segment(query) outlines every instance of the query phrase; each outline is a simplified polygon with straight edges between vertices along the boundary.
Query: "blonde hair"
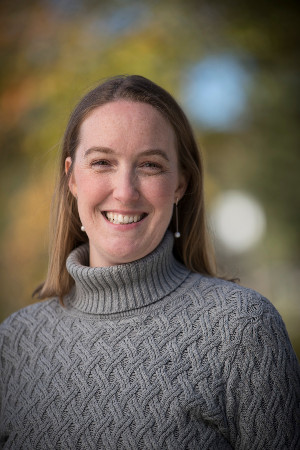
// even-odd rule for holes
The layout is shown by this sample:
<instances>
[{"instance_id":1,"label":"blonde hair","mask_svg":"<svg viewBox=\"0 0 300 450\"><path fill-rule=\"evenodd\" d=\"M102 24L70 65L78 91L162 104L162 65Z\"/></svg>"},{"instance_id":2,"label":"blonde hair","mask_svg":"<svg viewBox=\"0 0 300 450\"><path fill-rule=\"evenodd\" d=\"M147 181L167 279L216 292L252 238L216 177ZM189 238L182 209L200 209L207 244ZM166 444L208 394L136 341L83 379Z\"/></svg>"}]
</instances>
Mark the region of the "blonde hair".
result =
<instances>
[{"instance_id":1,"label":"blonde hair","mask_svg":"<svg viewBox=\"0 0 300 450\"><path fill-rule=\"evenodd\" d=\"M205 220L203 186L203 167L199 151L190 125L183 111L171 95L165 90L146 78L137 75L112 77L86 94L78 103L70 117L63 139L59 171L59 177L54 198L51 217L51 232L49 265L46 281L33 292L41 299L57 295L62 301L64 296L68 293L74 282L66 268L66 260L71 250L88 241L87 235L81 231L81 223L78 213L76 200L71 193L68 185L75 158L81 124L94 109L107 103L123 99L135 102L147 103L158 110L171 124L176 134L179 169L185 174L187 181L186 191L178 206L179 228L181 235L180 239L176 239L174 245L174 253L177 259L192 271L215 276L215 269L213 253L208 236ZM71 157L72 161L68 174L65 173L65 161L67 157ZM169 227L171 231L175 232L175 220L173 216Z\"/></svg>"}]
</instances>

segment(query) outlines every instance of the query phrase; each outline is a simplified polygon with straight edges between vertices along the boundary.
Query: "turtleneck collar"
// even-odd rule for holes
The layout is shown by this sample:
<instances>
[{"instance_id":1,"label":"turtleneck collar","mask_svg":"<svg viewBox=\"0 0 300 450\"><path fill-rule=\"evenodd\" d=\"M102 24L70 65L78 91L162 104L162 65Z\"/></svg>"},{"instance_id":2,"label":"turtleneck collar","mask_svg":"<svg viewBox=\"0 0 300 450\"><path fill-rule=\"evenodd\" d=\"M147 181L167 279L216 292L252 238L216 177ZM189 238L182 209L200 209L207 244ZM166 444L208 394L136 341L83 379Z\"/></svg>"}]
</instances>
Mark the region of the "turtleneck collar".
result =
<instances>
[{"instance_id":1,"label":"turtleneck collar","mask_svg":"<svg viewBox=\"0 0 300 450\"><path fill-rule=\"evenodd\" d=\"M172 252L174 239L172 233L167 231L160 245L150 254L139 260L126 264L108 267L100 267L92 268L88 266L89 260L89 244L84 244L72 251L67 259L67 270L75 281L75 286L66 299L68 305L82 312L92 314L106 314L123 313L149 305L163 298L180 286L190 273L186 268L175 259Z\"/></svg>"}]
</instances>

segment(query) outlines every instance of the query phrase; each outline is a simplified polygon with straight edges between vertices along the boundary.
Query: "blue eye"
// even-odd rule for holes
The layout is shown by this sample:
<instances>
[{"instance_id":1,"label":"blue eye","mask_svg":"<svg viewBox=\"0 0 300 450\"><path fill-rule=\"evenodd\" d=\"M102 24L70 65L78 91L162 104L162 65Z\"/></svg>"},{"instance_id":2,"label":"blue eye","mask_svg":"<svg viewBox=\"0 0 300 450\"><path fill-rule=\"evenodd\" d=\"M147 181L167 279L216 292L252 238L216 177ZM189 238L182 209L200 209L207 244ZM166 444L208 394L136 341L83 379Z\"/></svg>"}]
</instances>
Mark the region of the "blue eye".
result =
<instances>
[{"instance_id":1,"label":"blue eye","mask_svg":"<svg viewBox=\"0 0 300 450\"><path fill-rule=\"evenodd\" d=\"M162 173L164 173L165 169L161 164L155 162L147 161L140 165L140 170L146 175L158 175Z\"/></svg>"},{"instance_id":2,"label":"blue eye","mask_svg":"<svg viewBox=\"0 0 300 450\"><path fill-rule=\"evenodd\" d=\"M108 161L104 160L97 160L99 161L95 161L90 164L93 166L106 166L110 164Z\"/></svg>"},{"instance_id":3,"label":"blue eye","mask_svg":"<svg viewBox=\"0 0 300 450\"><path fill-rule=\"evenodd\" d=\"M157 164L152 162L148 162L143 165L146 167L155 168L159 168L161 167Z\"/></svg>"}]
</instances>

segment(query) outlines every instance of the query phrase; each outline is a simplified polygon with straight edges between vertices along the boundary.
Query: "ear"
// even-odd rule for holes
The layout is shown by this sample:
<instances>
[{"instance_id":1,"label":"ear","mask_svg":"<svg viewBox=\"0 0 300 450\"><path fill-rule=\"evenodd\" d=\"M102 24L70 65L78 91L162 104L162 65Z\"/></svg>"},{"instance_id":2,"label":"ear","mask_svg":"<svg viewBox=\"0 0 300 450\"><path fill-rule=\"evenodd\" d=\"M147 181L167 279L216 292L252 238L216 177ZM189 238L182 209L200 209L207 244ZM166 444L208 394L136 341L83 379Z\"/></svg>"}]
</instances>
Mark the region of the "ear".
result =
<instances>
[{"instance_id":1,"label":"ear","mask_svg":"<svg viewBox=\"0 0 300 450\"><path fill-rule=\"evenodd\" d=\"M179 173L178 182L178 186L175 192L175 198L174 202L178 201L184 196L187 186L187 179L186 175L182 172Z\"/></svg>"},{"instance_id":2,"label":"ear","mask_svg":"<svg viewBox=\"0 0 300 450\"><path fill-rule=\"evenodd\" d=\"M72 172L69 177L68 184L70 190L74 197L77 198L77 188L73 171ZM65 161L65 172L68 177L69 170L71 169L72 161L71 157L67 157Z\"/></svg>"}]
</instances>

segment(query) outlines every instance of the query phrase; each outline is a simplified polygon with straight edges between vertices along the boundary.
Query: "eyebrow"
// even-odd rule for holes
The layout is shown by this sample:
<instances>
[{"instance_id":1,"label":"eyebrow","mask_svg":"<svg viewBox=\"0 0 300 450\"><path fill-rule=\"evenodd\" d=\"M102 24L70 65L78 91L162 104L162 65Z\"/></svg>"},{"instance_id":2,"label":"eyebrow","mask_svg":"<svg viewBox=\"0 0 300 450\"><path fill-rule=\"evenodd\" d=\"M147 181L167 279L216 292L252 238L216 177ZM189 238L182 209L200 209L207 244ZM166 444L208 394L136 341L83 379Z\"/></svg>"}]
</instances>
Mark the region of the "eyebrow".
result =
<instances>
[{"instance_id":1,"label":"eyebrow","mask_svg":"<svg viewBox=\"0 0 300 450\"><path fill-rule=\"evenodd\" d=\"M168 162L169 162L169 158L166 152L160 149L150 149L148 150L143 151L138 155L141 156L156 156L154 155L160 156L166 160ZM113 149L106 147L92 147L88 149L87 149L84 154L84 158L87 158L91 153L96 152L107 154L116 154L116 153Z\"/></svg>"}]
</instances>

